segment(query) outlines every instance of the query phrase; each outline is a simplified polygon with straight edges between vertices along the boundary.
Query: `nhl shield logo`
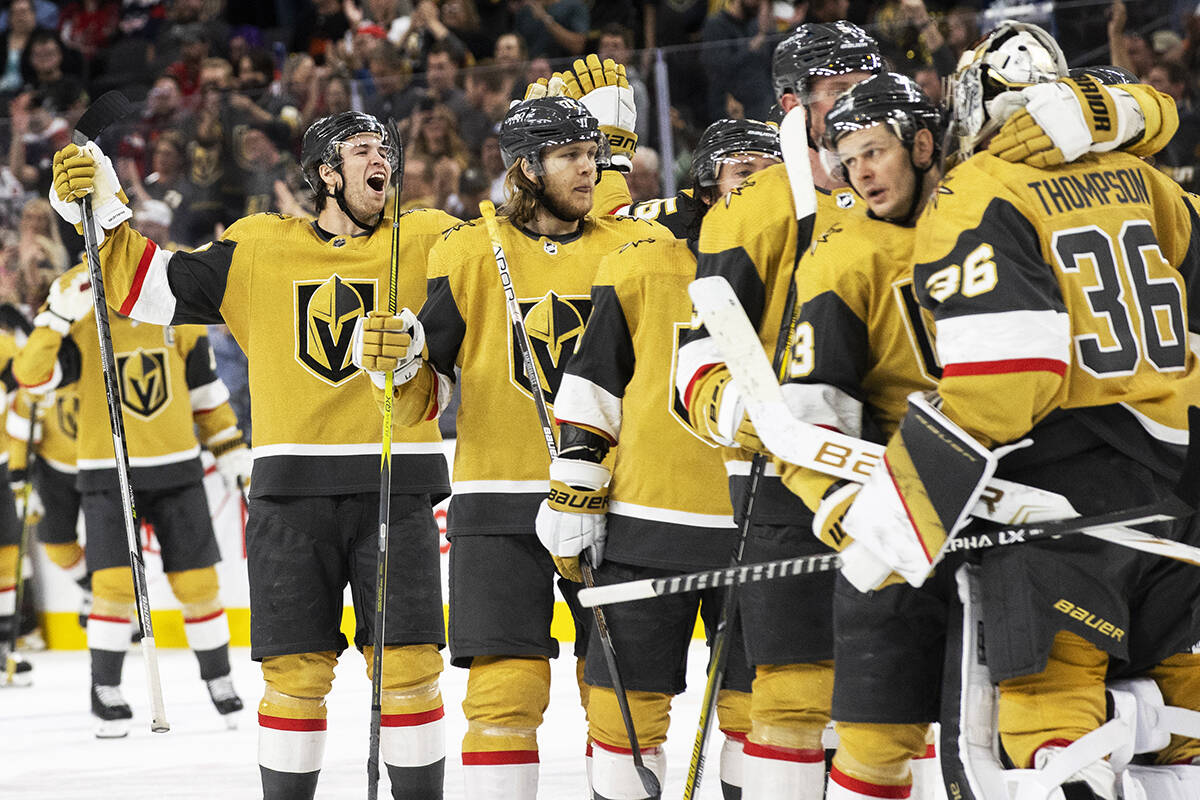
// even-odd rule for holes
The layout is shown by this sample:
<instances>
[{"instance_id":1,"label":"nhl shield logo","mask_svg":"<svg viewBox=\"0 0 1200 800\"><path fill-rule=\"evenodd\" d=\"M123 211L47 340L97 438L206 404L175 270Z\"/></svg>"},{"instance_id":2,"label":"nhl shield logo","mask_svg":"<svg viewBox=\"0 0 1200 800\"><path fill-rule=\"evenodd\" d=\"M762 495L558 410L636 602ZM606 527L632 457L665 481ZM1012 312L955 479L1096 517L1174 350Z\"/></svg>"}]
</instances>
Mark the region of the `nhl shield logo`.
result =
<instances>
[{"instance_id":1,"label":"nhl shield logo","mask_svg":"<svg viewBox=\"0 0 1200 800\"><path fill-rule=\"evenodd\" d=\"M337 386L356 376L359 371L351 362L353 331L356 319L374 309L376 283L374 279L346 280L335 274L325 281L295 282L296 342L296 358L309 372L330 385Z\"/></svg>"},{"instance_id":2,"label":"nhl shield logo","mask_svg":"<svg viewBox=\"0 0 1200 800\"><path fill-rule=\"evenodd\" d=\"M60 395L55 397L55 411L59 428L69 439L76 439L78 435L78 423L79 399L76 393L65 397Z\"/></svg>"},{"instance_id":3,"label":"nhl shield logo","mask_svg":"<svg viewBox=\"0 0 1200 800\"><path fill-rule=\"evenodd\" d=\"M592 308L590 297L566 297L550 292L540 299L519 301L537 372L546 402L552 405L570 357L574 353ZM511 362L513 366L512 376L515 383L522 391L532 397L532 391L525 370L515 331L511 329Z\"/></svg>"},{"instance_id":4,"label":"nhl shield logo","mask_svg":"<svg viewBox=\"0 0 1200 800\"><path fill-rule=\"evenodd\" d=\"M169 403L169 376L167 364L167 354L165 349L144 350L140 348L134 352L115 355L122 404L125 409L144 419L152 419Z\"/></svg>"}]
</instances>

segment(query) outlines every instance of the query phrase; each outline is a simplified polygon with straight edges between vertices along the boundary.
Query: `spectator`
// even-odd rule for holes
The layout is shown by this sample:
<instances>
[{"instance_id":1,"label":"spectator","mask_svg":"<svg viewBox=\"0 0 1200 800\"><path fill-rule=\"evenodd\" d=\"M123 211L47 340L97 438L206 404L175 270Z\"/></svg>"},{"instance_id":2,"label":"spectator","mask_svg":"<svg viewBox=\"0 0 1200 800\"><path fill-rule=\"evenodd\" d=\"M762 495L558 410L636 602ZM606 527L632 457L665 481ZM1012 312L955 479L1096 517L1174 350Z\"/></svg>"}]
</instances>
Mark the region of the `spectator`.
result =
<instances>
[{"instance_id":1,"label":"spectator","mask_svg":"<svg viewBox=\"0 0 1200 800\"><path fill-rule=\"evenodd\" d=\"M699 42L708 11L708 0L644 0L643 15L643 35L646 49L642 66L644 70L650 70L651 47L669 47L674 48L664 57L668 59L669 89L673 104L692 120L707 122L709 118L705 110L706 98L702 87L697 86L696 77L704 74L703 55L700 49L695 47L676 47L680 45L693 45Z\"/></svg>"},{"instance_id":2,"label":"spectator","mask_svg":"<svg viewBox=\"0 0 1200 800\"><path fill-rule=\"evenodd\" d=\"M59 6L50 0L33 0L32 5L35 16L35 26L51 30L57 30L59 21ZM6 32L10 29L11 21L11 7L14 3L0 13L0 32Z\"/></svg>"},{"instance_id":3,"label":"spectator","mask_svg":"<svg viewBox=\"0 0 1200 800\"><path fill-rule=\"evenodd\" d=\"M400 14L399 5L399 0L366 0L365 17L385 30L387 40L394 45L398 45L409 25L409 20ZM357 25L358 21L352 20Z\"/></svg>"},{"instance_id":4,"label":"spectator","mask_svg":"<svg viewBox=\"0 0 1200 800\"><path fill-rule=\"evenodd\" d=\"M524 39L530 55L534 57L542 56L552 59L583 55L590 26L590 15L582 0L522 0L514 20L514 30Z\"/></svg>"},{"instance_id":5,"label":"spectator","mask_svg":"<svg viewBox=\"0 0 1200 800\"><path fill-rule=\"evenodd\" d=\"M466 168L471 160L465 145L455 129L456 121L454 114L444 105L423 101L422 106L413 114L409 140L409 152L418 157L426 158L435 164L443 159L450 159L456 162L460 169ZM447 195L455 190L452 185Z\"/></svg>"},{"instance_id":6,"label":"spectator","mask_svg":"<svg viewBox=\"0 0 1200 800\"><path fill-rule=\"evenodd\" d=\"M196 192L187 174L188 146L182 134L171 130L160 135L150 148L150 172L143 181L126 161L119 163L122 184L127 187L130 197L136 204L155 199L164 203L172 210L171 240L192 246L203 241L202 235L204 231L191 231L189 214Z\"/></svg>"},{"instance_id":7,"label":"spectator","mask_svg":"<svg viewBox=\"0 0 1200 800\"><path fill-rule=\"evenodd\" d=\"M0 77L0 93L14 93L21 88L25 80L22 73L22 57L31 36L37 27L34 6L31 0L13 0L8 12L11 22L0 40L5 58L4 74Z\"/></svg>"},{"instance_id":8,"label":"spectator","mask_svg":"<svg viewBox=\"0 0 1200 800\"><path fill-rule=\"evenodd\" d=\"M108 0L78 0L67 5L61 12L59 32L63 43L81 54L89 62L104 48L111 43L117 33L120 10L119 3Z\"/></svg>"},{"instance_id":9,"label":"spectator","mask_svg":"<svg viewBox=\"0 0 1200 800\"><path fill-rule=\"evenodd\" d=\"M771 44L768 40L770 9L769 0L731 0L724 9L710 16L703 27L702 38L706 45L703 61L708 82L708 118L722 117L764 119L773 101L770 77Z\"/></svg>"},{"instance_id":10,"label":"spectator","mask_svg":"<svg viewBox=\"0 0 1200 800\"><path fill-rule=\"evenodd\" d=\"M947 43L954 55L956 62L963 52L971 48L980 38L980 29L978 23L976 10L969 6L961 5L953 8L945 17L946 37Z\"/></svg>"},{"instance_id":11,"label":"spectator","mask_svg":"<svg viewBox=\"0 0 1200 800\"><path fill-rule=\"evenodd\" d=\"M293 53L288 56L284 63L279 84L278 103L298 108L300 117L299 128L304 131L319 115L321 96L318 69L313 58L306 53Z\"/></svg>"},{"instance_id":12,"label":"spectator","mask_svg":"<svg viewBox=\"0 0 1200 800\"><path fill-rule=\"evenodd\" d=\"M956 57L946 42L935 21L926 8L924 0L891 0L876 15L877 30L876 34L887 61L898 71L911 73L921 66L930 65L935 67L940 75L952 75L956 68Z\"/></svg>"},{"instance_id":13,"label":"spectator","mask_svg":"<svg viewBox=\"0 0 1200 800\"><path fill-rule=\"evenodd\" d=\"M849 0L809 0L809 6L805 22L830 23L848 18L850 4Z\"/></svg>"},{"instance_id":14,"label":"spectator","mask_svg":"<svg viewBox=\"0 0 1200 800\"><path fill-rule=\"evenodd\" d=\"M417 68L423 66L427 55L435 43L443 43L458 48L460 53L465 49L451 31L441 22L436 0L419 0L409 18L410 24L399 42L398 47L408 60L410 67Z\"/></svg>"},{"instance_id":15,"label":"spectator","mask_svg":"<svg viewBox=\"0 0 1200 800\"><path fill-rule=\"evenodd\" d=\"M14 278L15 297L32 310L38 309L45 300L50 285L56 277L70 267L68 252L60 237L57 217L46 199L38 198L27 203L21 214L18 230L18 254L16 274Z\"/></svg>"},{"instance_id":16,"label":"spectator","mask_svg":"<svg viewBox=\"0 0 1200 800\"><path fill-rule=\"evenodd\" d=\"M463 170L459 178L457 191L448 198L445 208L447 212L462 219L470 219L476 217L479 213L479 203L489 198L491 182L481 167L473 166Z\"/></svg>"},{"instance_id":17,"label":"spectator","mask_svg":"<svg viewBox=\"0 0 1200 800\"><path fill-rule=\"evenodd\" d=\"M632 168L627 178L633 204L660 197L662 193L661 186L661 170L660 157L654 149L647 147L639 147L632 160Z\"/></svg>"},{"instance_id":18,"label":"spectator","mask_svg":"<svg viewBox=\"0 0 1200 800\"><path fill-rule=\"evenodd\" d=\"M445 42L438 42L431 47L425 61L425 81L431 97L451 110L454 114L457 120L461 120L469 108L463 92L458 86L458 76L461 65L462 52L458 48Z\"/></svg>"},{"instance_id":19,"label":"spectator","mask_svg":"<svg viewBox=\"0 0 1200 800\"><path fill-rule=\"evenodd\" d=\"M485 62L479 66L466 72L464 80L464 98L468 107L459 120L459 132L470 151L475 155L479 154L483 143L496 124L502 120L507 111L509 99L506 78L491 62Z\"/></svg>"},{"instance_id":20,"label":"spectator","mask_svg":"<svg viewBox=\"0 0 1200 800\"><path fill-rule=\"evenodd\" d=\"M499 205L506 199L505 186L505 179L506 171L499 146L498 131L497 125L484 140L480 149L480 163L485 175L490 180L489 198L495 203Z\"/></svg>"},{"instance_id":21,"label":"spectator","mask_svg":"<svg viewBox=\"0 0 1200 800\"><path fill-rule=\"evenodd\" d=\"M482 28L478 11L473 0L444 0L440 8L441 20L448 29L463 45L471 55L471 60L477 62L492 55L494 40Z\"/></svg>"},{"instance_id":22,"label":"spectator","mask_svg":"<svg viewBox=\"0 0 1200 800\"><path fill-rule=\"evenodd\" d=\"M1127 8L1121 0L1114 0L1110 9L1110 16L1108 24L1108 34L1111 63L1128 70L1144 80L1155 63L1154 55L1149 43L1139 32L1126 30L1127 18Z\"/></svg>"},{"instance_id":23,"label":"spectator","mask_svg":"<svg viewBox=\"0 0 1200 800\"><path fill-rule=\"evenodd\" d=\"M305 129L303 114L293 99L270 91L274 72L272 59L269 53L261 49L251 51L242 58L236 81L238 92L230 93L229 100L232 107L254 124L271 128L275 137L286 147L292 141L298 141Z\"/></svg>"},{"instance_id":24,"label":"spectator","mask_svg":"<svg viewBox=\"0 0 1200 800\"><path fill-rule=\"evenodd\" d=\"M494 63L514 80L518 78L523 72L525 63L528 58L528 49L524 40L518 33L507 32L500 35L496 40L493 53Z\"/></svg>"},{"instance_id":25,"label":"spectator","mask_svg":"<svg viewBox=\"0 0 1200 800\"><path fill-rule=\"evenodd\" d=\"M243 190L245 197L245 206L240 216L270 211L280 211L275 188L276 183L282 181L294 192L301 188L303 180L299 167L292 155L285 150L290 140L287 132L270 122L255 121L240 129L239 139L234 146L234 152L243 171Z\"/></svg>"},{"instance_id":26,"label":"spectator","mask_svg":"<svg viewBox=\"0 0 1200 800\"><path fill-rule=\"evenodd\" d=\"M199 88L201 63L209 56L209 44L198 24L190 24L176 28L175 37L179 43L179 58L166 68L166 73L175 79L184 98L193 98Z\"/></svg>"},{"instance_id":27,"label":"spectator","mask_svg":"<svg viewBox=\"0 0 1200 800\"><path fill-rule=\"evenodd\" d=\"M230 62L235 65L241 65L243 57L257 50L265 51L266 47L261 31L251 25L240 25L233 31L229 42L228 53ZM274 59L268 54L272 66L266 73L269 81L274 79Z\"/></svg>"},{"instance_id":28,"label":"spectator","mask_svg":"<svg viewBox=\"0 0 1200 800\"><path fill-rule=\"evenodd\" d=\"M1149 70L1145 81L1156 89L1169 95L1175 100L1180 118L1178 131L1168 144L1155 155L1155 163L1158 168L1169 175L1185 189L1194 192L1200 185L1196 174L1200 159L1200 115L1193 104L1187 69L1176 62L1164 61L1157 64Z\"/></svg>"},{"instance_id":29,"label":"spectator","mask_svg":"<svg viewBox=\"0 0 1200 800\"><path fill-rule=\"evenodd\" d=\"M64 49L56 34L43 30L37 30L30 36L25 56L25 70L26 88L32 89L51 99L58 110L63 110L83 93L83 84L74 73L68 73L64 66Z\"/></svg>"},{"instance_id":30,"label":"spectator","mask_svg":"<svg viewBox=\"0 0 1200 800\"><path fill-rule=\"evenodd\" d=\"M936 105L942 105L942 81L937 69L932 65L925 65L917 68L914 74L914 79L932 102Z\"/></svg>"},{"instance_id":31,"label":"spectator","mask_svg":"<svg viewBox=\"0 0 1200 800\"><path fill-rule=\"evenodd\" d=\"M633 30L614 23L601 28L597 49L600 59L611 58L617 63L625 65L627 77L634 95L635 105L639 112L635 129L640 142L649 144L649 132L652 119L650 97L646 84L640 72L633 62Z\"/></svg>"},{"instance_id":32,"label":"spectator","mask_svg":"<svg viewBox=\"0 0 1200 800\"><path fill-rule=\"evenodd\" d=\"M356 110L358 106L355 102L351 81L343 75L334 75L329 80L325 89L322 115L330 115L352 110Z\"/></svg>"},{"instance_id":33,"label":"spectator","mask_svg":"<svg viewBox=\"0 0 1200 800\"><path fill-rule=\"evenodd\" d=\"M370 62L369 76L372 93L366 100L367 110L381 120L407 118L419 98L408 87L409 74L406 61L395 47L388 43L377 51Z\"/></svg>"},{"instance_id":34,"label":"spectator","mask_svg":"<svg viewBox=\"0 0 1200 800\"><path fill-rule=\"evenodd\" d=\"M413 154L406 158L404 178L401 197L401 210L435 207L435 200L433 182L433 175L434 165L428 158Z\"/></svg>"},{"instance_id":35,"label":"spectator","mask_svg":"<svg viewBox=\"0 0 1200 800\"><path fill-rule=\"evenodd\" d=\"M290 51L308 53L317 64L324 64L327 52L350 30L350 23L345 14L341 0L312 0L312 4L305 7L298 18L291 42Z\"/></svg>"}]
</instances>

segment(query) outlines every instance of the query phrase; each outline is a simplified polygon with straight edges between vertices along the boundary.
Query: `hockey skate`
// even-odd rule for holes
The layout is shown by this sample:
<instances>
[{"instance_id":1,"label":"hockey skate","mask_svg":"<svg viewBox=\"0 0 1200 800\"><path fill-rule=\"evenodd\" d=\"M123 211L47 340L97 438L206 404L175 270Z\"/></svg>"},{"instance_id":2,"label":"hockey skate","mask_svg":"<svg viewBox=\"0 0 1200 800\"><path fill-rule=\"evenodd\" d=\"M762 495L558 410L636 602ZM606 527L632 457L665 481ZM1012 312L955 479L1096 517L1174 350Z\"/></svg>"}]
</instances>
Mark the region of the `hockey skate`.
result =
<instances>
[{"instance_id":1,"label":"hockey skate","mask_svg":"<svg viewBox=\"0 0 1200 800\"><path fill-rule=\"evenodd\" d=\"M243 702L236 692L230 675L225 675L206 681L206 685L215 708L221 715L228 729L236 729L238 720L238 714L244 707Z\"/></svg>"},{"instance_id":2,"label":"hockey skate","mask_svg":"<svg viewBox=\"0 0 1200 800\"><path fill-rule=\"evenodd\" d=\"M96 718L95 737L100 738L121 738L127 736L129 729L129 722L132 718L132 710L123 697L119 686L92 685L91 692L92 714Z\"/></svg>"},{"instance_id":3,"label":"hockey skate","mask_svg":"<svg viewBox=\"0 0 1200 800\"><path fill-rule=\"evenodd\" d=\"M32 683L32 677L33 666L18 653L9 653L7 644L0 645L0 668L3 672L3 677L0 681L0 686L29 687ZM11 659L11 673L9 672L10 666Z\"/></svg>"}]
</instances>

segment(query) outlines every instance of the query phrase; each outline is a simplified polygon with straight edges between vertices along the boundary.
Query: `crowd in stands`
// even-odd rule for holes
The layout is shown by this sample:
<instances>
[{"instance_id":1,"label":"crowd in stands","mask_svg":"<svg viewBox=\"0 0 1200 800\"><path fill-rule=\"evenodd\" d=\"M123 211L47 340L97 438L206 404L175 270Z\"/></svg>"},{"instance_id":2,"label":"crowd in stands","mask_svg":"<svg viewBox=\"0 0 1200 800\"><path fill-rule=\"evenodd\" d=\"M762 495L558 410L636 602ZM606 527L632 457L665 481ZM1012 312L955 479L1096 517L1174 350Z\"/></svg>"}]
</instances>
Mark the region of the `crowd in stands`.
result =
<instances>
[{"instance_id":1,"label":"crowd in stands","mask_svg":"<svg viewBox=\"0 0 1200 800\"><path fill-rule=\"evenodd\" d=\"M625 63L639 105L639 149L630 183L636 201L661 194L666 173L682 180L695 139L707 124L720 116L766 118L771 114L770 55L780 36L800 22L852 19L874 32L894 66L913 75L936 100L959 57L1016 0L799 0L280 0L250 3L201 0L11 0L0 16L0 139L8 148L0 164L0 300L36 308L50 278L79 258L81 242L72 229L62 226L46 202L52 154L65 143L90 98L117 87L137 103L137 113L105 140L144 231L178 249L207 242L239 217L259 211L308 214L312 200L298 169L301 136L314 118L352 108L396 121L406 147L403 205L437 207L459 216L474 216L481 198L500 199L503 170L495 126L527 84L588 51ZM1194 102L1200 68L1200 23L1195 0L1062 0L1020 5L1057 35L1073 64L1116 63L1176 98L1183 118L1179 134L1159 159L1185 187L1193 187L1200 133ZM662 130L669 131L672 163L662 163Z\"/></svg>"}]
</instances>

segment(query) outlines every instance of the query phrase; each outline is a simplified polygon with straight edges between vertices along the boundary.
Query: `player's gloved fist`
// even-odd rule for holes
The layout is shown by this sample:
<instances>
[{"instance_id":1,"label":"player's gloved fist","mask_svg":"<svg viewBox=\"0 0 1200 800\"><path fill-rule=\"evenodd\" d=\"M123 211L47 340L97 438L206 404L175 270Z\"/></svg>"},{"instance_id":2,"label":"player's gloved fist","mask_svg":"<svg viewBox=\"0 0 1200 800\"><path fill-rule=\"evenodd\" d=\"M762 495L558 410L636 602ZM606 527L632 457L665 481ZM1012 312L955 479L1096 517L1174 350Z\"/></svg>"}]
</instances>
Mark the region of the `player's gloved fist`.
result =
<instances>
[{"instance_id":1,"label":"player's gloved fist","mask_svg":"<svg viewBox=\"0 0 1200 800\"><path fill-rule=\"evenodd\" d=\"M127 197L122 189L111 161L94 142L88 142L83 148L71 144L56 153L52 168L52 185L49 195L50 204L62 218L76 227L82 236L82 211L78 201L90 194L92 198L92 209L96 225L94 231L97 247L105 238L104 231L114 229L132 216Z\"/></svg>"},{"instance_id":2,"label":"player's gloved fist","mask_svg":"<svg viewBox=\"0 0 1200 800\"><path fill-rule=\"evenodd\" d=\"M411 310L404 308L396 315L376 310L357 320L354 332L352 351L352 363L367 372L374 384L380 388L385 388L387 373L393 373L394 385L399 386L411 380L417 373L422 362L421 355L425 341L423 327Z\"/></svg>"},{"instance_id":3,"label":"player's gloved fist","mask_svg":"<svg viewBox=\"0 0 1200 800\"><path fill-rule=\"evenodd\" d=\"M246 491L250 482L253 463L252 453L243 440L240 431L236 436L217 443L210 443L208 446L215 459L218 472L230 490Z\"/></svg>"},{"instance_id":4,"label":"player's gloved fist","mask_svg":"<svg viewBox=\"0 0 1200 800\"><path fill-rule=\"evenodd\" d=\"M45 510L39 495L32 485L28 480L14 480L9 484L14 496L17 518L31 525L35 525L44 516Z\"/></svg>"},{"instance_id":5,"label":"player's gloved fist","mask_svg":"<svg viewBox=\"0 0 1200 800\"><path fill-rule=\"evenodd\" d=\"M603 465L580 459L557 458L550 465L550 493L539 509L535 522L535 529L539 539L551 555L560 574L575 582L582 582L578 556L586 547L591 565L599 566L602 561L606 530L606 515L608 508L608 488L609 470Z\"/></svg>"},{"instance_id":6,"label":"player's gloved fist","mask_svg":"<svg viewBox=\"0 0 1200 800\"><path fill-rule=\"evenodd\" d=\"M712 440L724 446L739 447L763 454L769 453L759 438L746 412L743 398L728 369L722 366L712 369L697 381L693 388L689 406L689 413L694 424Z\"/></svg>"},{"instance_id":7,"label":"player's gloved fist","mask_svg":"<svg viewBox=\"0 0 1200 800\"><path fill-rule=\"evenodd\" d=\"M68 335L72 325L87 314L93 309L90 275L85 271L79 271L66 286L60 281L54 281L49 290L45 308L34 319L35 326L47 327L63 336Z\"/></svg>"},{"instance_id":8,"label":"player's gloved fist","mask_svg":"<svg viewBox=\"0 0 1200 800\"><path fill-rule=\"evenodd\" d=\"M601 130L608 138L613 155L613 166L627 172L631 167L631 159L637 147L636 125L637 113L633 91L626 76L625 66L610 59L600 60L597 54L590 54L584 59L575 59L571 69L564 72L563 77L567 96L580 100L590 113L597 118Z\"/></svg>"},{"instance_id":9,"label":"player's gloved fist","mask_svg":"<svg viewBox=\"0 0 1200 800\"><path fill-rule=\"evenodd\" d=\"M1073 161L1096 146L1100 149L1110 149L1125 138L1119 139L1118 110L1113 94L1089 75L1075 79L1062 79L1052 83L1036 84L1020 91L1026 102L1025 108L1009 118L988 145L989 153L1014 163L1022 162L1041 168L1054 166Z\"/></svg>"}]
</instances>

